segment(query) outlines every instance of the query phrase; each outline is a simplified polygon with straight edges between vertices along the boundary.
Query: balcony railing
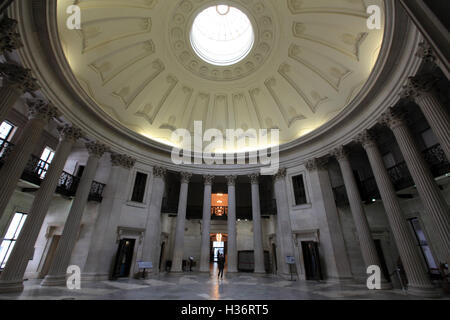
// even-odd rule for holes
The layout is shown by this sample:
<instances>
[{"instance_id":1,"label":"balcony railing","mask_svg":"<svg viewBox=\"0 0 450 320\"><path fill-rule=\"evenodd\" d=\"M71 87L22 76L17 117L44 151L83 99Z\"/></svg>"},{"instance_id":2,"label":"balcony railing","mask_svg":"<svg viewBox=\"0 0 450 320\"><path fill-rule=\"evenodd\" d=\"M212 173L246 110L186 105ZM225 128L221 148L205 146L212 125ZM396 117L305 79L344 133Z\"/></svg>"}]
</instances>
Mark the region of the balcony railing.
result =
<instances>
[{"instance_id":1,"label":"balcony railing","mask_svg":"<svg viewBox=\"0 0 450 320\"><path fill-rule=\"evenodd\" d=\"M32 183L36 185L40 185L44 179L51 164L32 155L29 160L22 174L21 179ZM64 196L69 197L75 196L79 184L80 178L63 171L58 182L55 192ZM102 196L105 184L94 181L92 184L89 196L88 201L101 202L102 200ZM0 140L0 167L3 165L7 157L10 153L13 145L1 139Z\"/></svg>"},{"instance_id":2,"label":"balcony railing","mask_svg":"<svg viewBox=\"0 0 450 320\"><path fill-rule=\"evenodd\" d=\"M450 173L450 164L446 157L444 152L439 144L437 144L427 149L422 152L423 156L427 163L434 177L438 177ZM400 190L410 187L414 185L414 181L411 176L405 162L401 162L392 167L388 168L387 170L395 189ZM364 201L369 201L372 199L379 199L380 197L378 189L374 177L372 177L361 182L362 187L361 196ZM340 206L348 205L348 201L344 184L343 185L333 188L335 200L337 205Z\"/></svg>"}]
</instances>

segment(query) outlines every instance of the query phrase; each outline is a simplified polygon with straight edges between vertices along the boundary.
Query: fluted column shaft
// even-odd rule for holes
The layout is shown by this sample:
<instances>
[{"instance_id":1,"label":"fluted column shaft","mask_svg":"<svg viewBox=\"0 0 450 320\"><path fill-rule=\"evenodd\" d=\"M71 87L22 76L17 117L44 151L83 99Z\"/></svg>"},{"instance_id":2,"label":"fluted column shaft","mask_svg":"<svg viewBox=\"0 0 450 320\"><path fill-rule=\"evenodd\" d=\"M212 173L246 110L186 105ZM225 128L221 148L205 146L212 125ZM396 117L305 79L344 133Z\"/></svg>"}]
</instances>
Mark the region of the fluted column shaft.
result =
<instances>
[{"instance_id":1,"label":"fluted column shaft","mask_svg":"<svg viewBox=\"0 0 450 320\"><path fill-rule=\"evenodd\" d=\"M152 272L155 274L159 273L159 253L161 241L161 213L162 201L165 189L165 179L166 171L164 168L156 167L153 170L153 185L150 202L145 234L143 250L143 257L144 261L149 261L153 263L153 268Z\"/></svg>"},{"instance_id":2,"label":"fluted column shaft","mask_svg":"<svg viewBox=\"0 0 450 320\"><path fill-rule=\"evenodd\" d=\"M46 175L35 197L29 214L26 220L19 237L10 256L7 264L0 278L0 292L23 291L23 286L22 281L29 261L32 257L34 246L47 213L64 166L75 142L81 135L80 130L72 130L63 136L59 144L52 162Z\"/></svg>"},{"instance_id":3,"label":"fluted column shaft","mask_svg":"<svg viewBox=\"0 0 450 320\"><path fill-rule=\"evenodd\" d=\"M358 137L367 153L369 160L383 203L394 238L408 279L408 287L410 293L426 296L434 296L436 293L427 273L421 257L403 213L393 185L386 169L380 152L373 137L372 138L367 131Z\"/></svg>"},{"instance_id":4,"label":"fluted column shaft","mask_svg":"<svg viewBox=\"0 0 450 320\"><path fill-rule=\"evenodd\" d=\"M184 251L184 244L185 224L186 216L187 202L189 183L192 174L183 172L181 175L181 183L179 199L178 208L178 213L176 223L176 229L173 255L171 271L174 272L182 272L182 263Z\"/></svg>"},{"instance_id":5,"label":"fluted column shaft","mask_svg":"<svg viewBox=\"0 0 450 320\"><path fill-rule=\"evenodd\" d=\"M46 124L50 121L49 120L57 114L56 109L42 101L40 100L33 102L29 102L30 106L29 113L29 120L25 126L18 143L14 147L0 171L0 181L3 181L0 185L0 219L4 212L6 207L15 190L17 184L30 158L32 152L39 140Z\"/></svg>"},{"instance_id":6,"label":"fluted column shaft","mask_svg":"<svg viewBox=\"0 0 450 320\"><path fill-rule=\"evenodd\" d=\"M84 171L78 186L76 194L63 229L62 235L57 248L48 274L40 285L49 286L60 286L66 284L66 270L69 265L72 252L77 240L77 236L80 228L82 218L89 196L91 187L97 171L99 160L107 149L105 145L97 143L89 143L86 145L89 152L89 157Z\"/></svg>"},{"instance_id":7,"label":"fluted column shaft","mask_svg":"<svg viewBox=\"0 0 450 320\"><path fill-rule=\"evenodd\" d=\"M203 210L202 228L201 243L200 270L200 272L209 272L210 258L210 234L211 212L211 200L212 184L213 176L204 176L204 187Z\"/></svg>"},{"instance_id":8,"label":"fluted column shaft","mask_svg":"<svg viewBox=\"0 0 450 320\"><path fill-rule=\"evenodd\" d=\"M277 253L278 271L281 276L289 276L291 271L289 266L286 261L287 256L295 256L294 252L293 237L288 203L286 181L285 182L286 174L286 169L283 168L278 171L274 178L274 186L277 208L277 232L276 236L277 242Z\"/></svg>"},{"instance_id":9,"label":"fluted column shaft","mask_svg":"<svg viewBox=\"0 0 450 320\"><path fill-rule=\"evenodd\" d=\"M236 188L235 186L236 176L227 176L228 188L228 210L227 223L228 229L227 252L227 269L229 273L233 273L238 271L237 265L238 261L237 245L236 206Z\"/></svg>"},{"instance_id":10,"label":"fluted column shaft","mask_svg":"<svg viewBox=\"0 0 450 320\"><path fill-rule=\"evenodd\" d=\"M381 265L377 253L363 205L356 181L346 152L343 147L341 147L334 150L332 153L337 159L341 170L348 198L352 214L359 240L361 251L366 268L373 265L379 266L381 269ZM383 280L382 288L388 288L386 281L383 276L382 282Z\"/></svg>"},{"instance_id":11,"label":"fluted column shaft","mask_svg":"<svg viewBox=\"0 0 450 320\"><path fill-rule=\"evenodd\" d=\"M450 221L449 208L426 162L420 152L412 136L410 131L402 117L396 110L390 109L382 116L382 122L388 125L393 132L397 141L410 173L416 185L417 190L425 208L425 213L431 217L432 226L428 226L427 230L433 230L439 240L434 246L437 250L439 263L446 263L450 262Z\"/></svg>"},{"instance_id":12,"label":"fluted column shaft","mask_svg":"<svg viewBox=\"0 0 450 320\"><path fill-rule=\"evenodd\" d=\"M7 118L8 114L22 94L22 93L19 88L13 86L8 84L6 84L0 88L0 123L2 123Z\"/></svg>"},{"instance_id":13,"label":"fluted column shaft","mask_svg":"<svg viewBox=\"0 0 450 320\"><path fill-rule=\"evenodd\" d=\"M254 273L265 273L264 254L263 246L262 231L261 214L260 205L259 184L258 175L255 174L250 176L251 182L252 209L253 228L254 250Z\"/></svg>"},{"instance_id":14,"label":"fluted column shaft","mask_svg":"<svg viewBox=\"0 0 450 320\"><path fill-rule=\"evenodd\" d=\"M82 273L83 280L107 280L111 271L117 250L117 229L119 225L122 210L122 206L127 200L127 191L126 193L127 184L123 182L128 180L131 168L135 165L136 160L125 155L111 153L111 169L107 183L103 194L103 198L96 221L90 244L89 251Z\"/></svg>"}]
</instances>

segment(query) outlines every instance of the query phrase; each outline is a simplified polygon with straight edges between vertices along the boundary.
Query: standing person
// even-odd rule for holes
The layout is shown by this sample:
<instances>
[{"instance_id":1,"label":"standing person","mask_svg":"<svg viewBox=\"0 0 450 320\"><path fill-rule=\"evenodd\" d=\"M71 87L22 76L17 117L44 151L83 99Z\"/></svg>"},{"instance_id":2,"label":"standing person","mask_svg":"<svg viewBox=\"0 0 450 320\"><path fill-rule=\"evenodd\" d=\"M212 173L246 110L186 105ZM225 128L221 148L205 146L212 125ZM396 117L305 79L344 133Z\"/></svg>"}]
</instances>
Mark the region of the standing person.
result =
<instances>
[{"instance_id":1,"label":"standing person","mask_svg":"<svg viewBox=\"0 0 450 320\"><path fill-rule=\"evenodd\" d=\"M225 262L225 258L223 254L221 253L218 258L218 265L219 269L218 278L221 277L219 278L223 279L223 274Z\"/></svg>"}]
</instances>

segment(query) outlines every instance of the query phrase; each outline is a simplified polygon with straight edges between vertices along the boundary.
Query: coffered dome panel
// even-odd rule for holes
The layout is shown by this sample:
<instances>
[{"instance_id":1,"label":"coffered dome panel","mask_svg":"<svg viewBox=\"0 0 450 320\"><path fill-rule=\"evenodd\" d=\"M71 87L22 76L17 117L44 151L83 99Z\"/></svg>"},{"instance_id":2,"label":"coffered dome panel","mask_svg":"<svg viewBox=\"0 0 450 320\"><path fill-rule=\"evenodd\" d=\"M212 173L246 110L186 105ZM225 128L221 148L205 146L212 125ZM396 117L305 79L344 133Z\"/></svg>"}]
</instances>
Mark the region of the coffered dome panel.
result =
<instances>
[{"instance_id":1,"label":"coffered dome panel","mask_svg":"<svg viewBox=\"0 0 450 320\"><path fill-rule=\"evenodd\" d=\"M384 28L371 30L367 26L367 6L376 5L383 9L383 0L200 0L77 0L58 0L58 28L61 44L67 60L78 83L89 97L92 109L116 125L123 126L151 139L169 145L176 144L171 139L172 132L178 128L193 130L194 121L203 121L203 129L216 128L223 131L227 129L280 129L280 144L290 142L318 128L340 113L363 88L376 62L383 40ZM191 45L191 32L195 17L205 9L217 5L225 5L240 10L250 21L254 35L253 44L243 59L231 65L214 65L199 57ZM82 30L67 29L67 6L75 4L81 8Z\"/></svg>"}]
</instances>

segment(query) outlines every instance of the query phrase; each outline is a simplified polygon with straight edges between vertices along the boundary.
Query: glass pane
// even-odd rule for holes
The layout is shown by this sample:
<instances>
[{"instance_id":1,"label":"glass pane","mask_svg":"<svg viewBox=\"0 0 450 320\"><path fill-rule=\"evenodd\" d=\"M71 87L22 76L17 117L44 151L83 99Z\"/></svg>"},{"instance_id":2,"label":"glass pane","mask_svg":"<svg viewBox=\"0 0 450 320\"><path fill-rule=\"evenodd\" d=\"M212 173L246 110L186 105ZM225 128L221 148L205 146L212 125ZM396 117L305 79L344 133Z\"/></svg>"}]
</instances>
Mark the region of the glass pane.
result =
<instances>
[{"instance_id":1,"label":"glass pane","mask_svg":"<svg viewBox=\"0 0 450 320\"><path fill-rule=\"evenodd\" d=\"M51 163L55 154L56 153L52 151L52 153L51 151L48 159L47 162L50 163Z\"/></svg>"},{"instance_id":2,"label":"glass pane","mask_svg":"<svg viewBox=\"0 0 450 320\"><path fill-rule=\"evenodd\" d=\"M418 219L414 219L412 220L411 220L415 231L421 245L427 245L427 241L425 237L424 233Z\"/></svg>"},{"instance_id":3,"label":"glass pane","mask_svg":"<svg viewBox=\"0 0 450 320\"><path fill-rule=\"evenodd\" d=\"M50 149L49 148L45 148L42 154L40 159L46 161L48 158L50 153Z\"/></svg>"},{"instance_id":4,"label":"glass pane","mask_svg":"<svg viewBox=\"0 0 450 320\"><path fill-rule=\"evenodd\" d=\"M14 235L19 225L21 220L22 214L18 213L16 213L13 218L11 222L7 232L5 236L5 239L13 239L14 237Z\"/></svg>"},{"instance_id":5,"label":"glass pane","mask_svg":"<svg viewBox=\"0 0 450 320\"><path fill-rule=\"evenodd\" d=\"M0 267L2 268L4 267L3 262L5 258L8 251L8 249L12 241L8 240L3 240L0 247L0 261L1 265Z\"/></svg>"},{"instance_id":6,"label":"glass pane","mask_svg":"<svg viewBox=\"0 0 450 320\"><path fill-rule=\"evenodd\" d=\"M23 214L22 213L22 218L15 234L15 235L14 239L17 239L21 231L27 217L27 215Z\"/></svg>"},{"instance_id":7,"label":"glass pane","mask_svg":"<svg viewBox=\"0 0 450 320\"><path fill-rule=\"evenodd\" d=\"M16 242L15 241L11 241L8 249L7 250L6 255L3 261L1 262L3 262L1 268L4 268L6 264L6 262L7 262L12 251Z\"/></svg>"},{"instance_id":8,"label":"glass pane","mask_svg":"<svg viewBox=\"0 0 450 320\"><path fill-rule=\"evenodd\" d=\"M430 249L429 246L423 246L421 247L422 249L424 254L427 261L428 265L431 269L438 269L438 267L433 257Z\"/></svg>"},{"instance_id":9,"label":"glass pane","mask_svg":"<svg viewBox=\"0 0 450 320\"><path fill-rule=\"evenodd\" d=\"M6 139L9 135L13 127L12 125L6 122L3 122L0 127L0 138L2 139Z\"/></svg>"}]
</instances>

